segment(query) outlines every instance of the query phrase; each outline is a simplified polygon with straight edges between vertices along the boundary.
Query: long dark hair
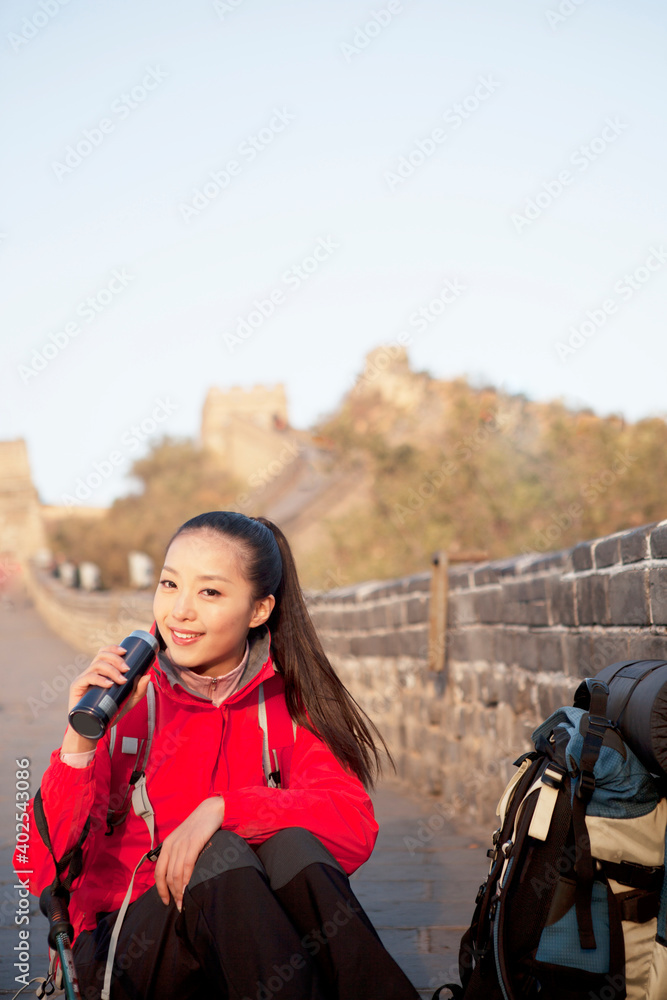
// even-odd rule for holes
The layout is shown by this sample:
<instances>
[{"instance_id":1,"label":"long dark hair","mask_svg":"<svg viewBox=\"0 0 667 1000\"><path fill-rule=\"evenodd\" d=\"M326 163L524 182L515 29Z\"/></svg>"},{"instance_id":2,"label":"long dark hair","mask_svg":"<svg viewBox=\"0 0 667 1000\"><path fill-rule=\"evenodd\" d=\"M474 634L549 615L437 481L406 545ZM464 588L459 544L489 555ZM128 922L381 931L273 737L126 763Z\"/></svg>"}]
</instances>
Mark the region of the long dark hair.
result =
<instances>
[{"instance_id":1,"label":"long dark hair","mask_svg":"<svg viewBox=\"0 0 667 1000\"><path fill-rule=\"evenodd\" d=\"M278 526L263 516L255 518L231 511L214 511L199 515L185 522L172 537L167 547L181 534L208 530L224 536L237 544L246 556L243 572L252 589L254 600L260 600L271 594L275 596L275 605L266 623L271 633L271 655L277 669L284 676L286 702L290 715L295 722L323 740L338 760L356 774L366 787L372 787L381 770L381 754L385 753L393 766L393 760L383 737L341 682L324 651L304 601L293 556L288 541Z\"/></svg>"}]
</instances>

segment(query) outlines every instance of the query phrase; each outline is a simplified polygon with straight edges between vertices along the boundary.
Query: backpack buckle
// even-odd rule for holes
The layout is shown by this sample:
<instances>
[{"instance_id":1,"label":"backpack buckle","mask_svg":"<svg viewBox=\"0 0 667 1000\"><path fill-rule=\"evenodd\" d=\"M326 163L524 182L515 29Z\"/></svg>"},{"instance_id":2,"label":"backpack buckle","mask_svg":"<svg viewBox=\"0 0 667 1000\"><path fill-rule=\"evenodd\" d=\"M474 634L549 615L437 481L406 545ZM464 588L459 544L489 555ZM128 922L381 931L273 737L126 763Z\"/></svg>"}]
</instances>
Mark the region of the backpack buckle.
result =
<instances>
[{"instance_id":1,"label":"backpack buckle","mask_svg":"<svg viewBox=\"0 0 667 1000\"><path fill-rule=\"evenodd\" d=\"M146 854L147 859L151 862L155 862L159 856L162 848L162 842Z\"/></svg>"},{"instance_id":2,"label":"backpack buckle","mask_svg":"<svg viewBox=\"0 0 667 1000\"><path fill-rule=\"evenodd\" d=\"M564 777L566 773L563 768L552 762L550 762L545 769L541 776L541 780L544 785L556 789L560 788Z\"/></svg>"},{"instance_id":3,"label":"backpack buckle","mask_svg":"<svg viewBox=\"0 0 667 1000\"><path fill-rule=\"evenodd\" d=\"M576 786L576 794L578 798L583 798L590 799L596 787L596 781L593 772L581 771Z\"/></svg>"}]
</instances>

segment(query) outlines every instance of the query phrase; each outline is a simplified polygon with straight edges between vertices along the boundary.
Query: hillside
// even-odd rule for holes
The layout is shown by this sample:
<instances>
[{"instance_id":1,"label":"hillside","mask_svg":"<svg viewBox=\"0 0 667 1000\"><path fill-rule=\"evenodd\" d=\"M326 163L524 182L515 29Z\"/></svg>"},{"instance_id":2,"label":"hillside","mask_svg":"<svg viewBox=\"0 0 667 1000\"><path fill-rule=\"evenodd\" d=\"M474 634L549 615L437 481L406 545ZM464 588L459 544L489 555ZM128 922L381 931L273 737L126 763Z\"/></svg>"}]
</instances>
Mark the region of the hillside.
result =
<instances>
[{"instance_id":1,"label":"hillside","mask_svg":"<svg viewBox=\"0 0 667 1000\"><path fill-rule=\"evenodd\" d=\"M474 389L466 380L443 381L410 370L404 349L387 347L369 353L364 370L335 412L310 431L281 430L291 449L277 471L253 489L222 471L219 458L199 450L193 443L164 441L134 467L132 475L142 483L143 493L116 501L103 523L86 526L69 519L51 529L54 548L76 559L91 558L102 566L107 584L123 582L125 553L134 547L149 551L159 562L167 530L204 509L240 509L249 514L264 514L280 523L292 543L305 587L326 589L364 579L397 576L426 568L433 550L484 550L492 557L562 548L583 540L667 516L667 424L656 418L630 424L616 416L601 418L589 411L571 411L559 402L537 403L487 387Z\"/></svg>"},{"instance_id":2,"label":"hillside","mask_svg":"<svg viewBox=\"0 0 667 1000\"><path fill-rule=\"evenodd\" d=\"M546 551L572 545L579 540L664 518L667 513L667 424L658 418L631 424L616 416L601 418L589 411L570 411L561 402L537 403L490 388L473 388L463 379L446 382L410 371L405 353L380 349L368 356L366 369L339 408L318 430L334 441L342 466L363 468L370 483L370 497L328 527L329 537L323 547L350 580L397 575L426 567L432 551L483 549L493 558L525 551Z\"/></svg>"}]
</instances>

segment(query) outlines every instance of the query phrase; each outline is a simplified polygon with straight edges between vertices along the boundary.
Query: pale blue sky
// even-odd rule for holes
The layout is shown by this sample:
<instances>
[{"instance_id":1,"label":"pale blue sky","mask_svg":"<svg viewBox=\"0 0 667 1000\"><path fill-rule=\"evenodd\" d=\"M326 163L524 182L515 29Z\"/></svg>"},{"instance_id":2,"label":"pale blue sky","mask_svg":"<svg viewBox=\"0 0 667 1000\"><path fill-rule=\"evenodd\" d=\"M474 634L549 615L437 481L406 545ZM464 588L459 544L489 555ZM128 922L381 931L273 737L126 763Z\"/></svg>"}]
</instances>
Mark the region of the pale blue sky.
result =
<instances>
[{"instance_id":1,"label":"pale blue sky","mask_svg":"<svg viewBox=\"0 0 667 1000\"><path fill-rule=\"evenodd\" d=\"M161 398L171 409L155 432L196 436L207 387L285 382L293 424L304 427L335 407L362 368L365 352L409 329L411 365L444 379L462 374L540 399L554 398L633 418L665 413L667 267L665 114L667 14L658 2L542 0L535 2L404 0L373 24L372 15L391 6L346 0L219 0L127 0L107 2L15 0L0 11L5 148L0 253L3 257L4 353L0 398L0 438L26 437L35 479L44 502L57 503L114 450L122 459L88 502L102 505L129 489L125 473L141 451L130 428L149 418ZM276 311L232 351L227 337L260 301L279 291ZM409 323L410 316L438 295L449 279L466 289L422 330ZM182 209L232 159L239 165L224 192L210 186L197 216ZM604 322L563 360L555 348L586 320L587 309ZM105 118L107 130L68 173L56 164ZM321 261L303 281L285 278L319 243ZM410 155L416 167L400 184L392 176ZM99 313L89 323L85 298L99 295ZM534 222L516 220L537 196ZM262 149L251 160L247 140L255 134ZM560 6L567 14L551 25L546 14Z\"/></svg>"}]
</instances>

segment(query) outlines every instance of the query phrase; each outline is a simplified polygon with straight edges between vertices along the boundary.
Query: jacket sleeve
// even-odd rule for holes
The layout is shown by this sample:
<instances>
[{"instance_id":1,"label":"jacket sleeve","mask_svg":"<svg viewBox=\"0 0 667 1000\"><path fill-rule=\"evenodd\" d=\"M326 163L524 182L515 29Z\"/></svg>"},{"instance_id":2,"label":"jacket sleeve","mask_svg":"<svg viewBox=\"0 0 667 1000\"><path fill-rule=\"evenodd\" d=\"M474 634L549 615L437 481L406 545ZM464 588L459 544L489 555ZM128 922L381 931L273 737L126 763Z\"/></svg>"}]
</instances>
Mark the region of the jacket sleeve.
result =
<instances>
[{"instance_id":1,"label":"jacket sleeve","mask_svg":"<svg viewBox=\"0 0 667 1000\"><path fill-rule=\"evenodd\" d=\"M299 727L293 753L289 788L283 789L255 786L221 793L226 803L223 826L253 843L261 843L282 829L293 827L304 827L319 838L349 875L369 858L376 840L378 828L370 798L358 778L342 766L325 744L307 731Z\"/></svg>"},{"instance_id":2,"label":"jacket sleeve","mask_svg":"<svg viewBox=\"0 0 667 1000\"><path fill-rule=\"evenodd\" d=\"M101 822L101 813L95 806L96 795L100 789L100 783L108 785L108 768L104 768L104 757L109 758L105 740L99 742L93 762L86 767L77 769L61 761L59 749L52 753L49 765L43 776L40 788L45 816L54 857L60 859L79 840L88 816L92 817L89 838L94 824ZM14 866L17 871L30 871L30 891L38 895L55 878L55 864L51 853L42 839L34 818L34 799L28 803L26 828L29 832L28 851L22 854L17 850L14 856Z\"/></svg>"}]
</instances>

